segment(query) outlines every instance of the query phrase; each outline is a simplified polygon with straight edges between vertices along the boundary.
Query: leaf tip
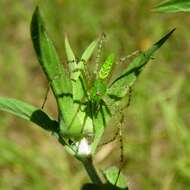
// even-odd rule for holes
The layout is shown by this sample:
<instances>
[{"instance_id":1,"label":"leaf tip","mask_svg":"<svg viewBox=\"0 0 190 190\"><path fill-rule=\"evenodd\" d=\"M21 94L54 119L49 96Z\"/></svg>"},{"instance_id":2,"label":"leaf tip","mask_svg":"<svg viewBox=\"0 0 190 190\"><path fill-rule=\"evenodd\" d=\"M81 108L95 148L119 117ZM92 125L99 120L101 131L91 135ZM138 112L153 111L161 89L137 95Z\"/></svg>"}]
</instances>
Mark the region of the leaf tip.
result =
<instances>
[{"instance_id":1,"label":"leaf tip","mask_svg":"<svg viewBox=\"0 0 190 190\"><path fill-rule=\"evenodd\" d=\"M37 5L34 10L32 18L37 17L40 15L40 9L38 5Z\"/></svg>"},{"instance_id":2,"label":"leaf tip","mask_svg":"<svg viewBox=\"0 0 190 190\"><path fill-rule=\"evenodd\" d=\"M174 28L169 32L162 38L157 42L153 45L155 45L159 47L161 47L165 42L173 33L176 29L177 28Z\"/></svg>"},{"instance_id":3,"label":"leaf tip","mask_svg":"<svg viewBox=\"0 0 190 190\"><path fill-rule=\"evenodd\" d=\"M65 31L64 37L65 35L65 44L68 43L68 35Z\"/></svg>"}]
</instances>

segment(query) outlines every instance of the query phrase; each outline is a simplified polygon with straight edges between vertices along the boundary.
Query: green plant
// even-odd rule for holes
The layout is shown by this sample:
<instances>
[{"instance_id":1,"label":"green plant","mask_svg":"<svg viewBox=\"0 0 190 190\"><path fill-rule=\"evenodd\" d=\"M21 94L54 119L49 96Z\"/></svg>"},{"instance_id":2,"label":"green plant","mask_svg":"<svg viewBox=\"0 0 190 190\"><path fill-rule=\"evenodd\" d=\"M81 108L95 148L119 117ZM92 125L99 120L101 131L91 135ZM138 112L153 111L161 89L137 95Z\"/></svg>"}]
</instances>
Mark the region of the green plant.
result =
<instances>
[{"instance_id":1,"label":"green plant","mask_svg":"<svg viewBox=\"0 0 190 190\"><path fill-rule=\"evenodd\" d=\"M0 110L6 111L14 114L24 119L31 121L35 123L44 129L51 132L56 139L65 147L67 151L80 161L84 166L93 183L84 185L83 189L89 189L98 187L103 189L113 187L119 189L128 189L122 174L120 174L120 169L113 167L103 172L104 182L96 171L93 164L92 159L100 142L102 136L106 127L110 127L111 123L115 121L116 125L122 125L122 121L124 116L124 110L127 106L127 100L130 89L134 83L144 67L156 51L161 47L174 31L174 29L167 34L146 51L140 53L129 65L125 70L116 77L109 80L109 75L112 69L114 62L114 57L111 53L102 65L97 62L96 67L92 73L91 82L88 79L88 62L94 51L96 46L102 43L97 40L93 41L87 48L82 55L79 62L75 57L67 38L65 39L65 43L68 65L64 67L61 63L52 42L48 36L39 12L39 8L36 8L32 18L31 27L31 35L34 48L41 66L47 78L52 91L53 91L57 104L57 108L59 113L58 119L53 119L46 113L40 109L22 101L9 98L0 98Z\"/></svg>"},{"instance_id":2,"label":"green plant","mask_svg":"<svg viewBox=\"0 0 190 190\"><path fill-rule=\"evenodd\" d=\"M159 4L155 9L156 10L162 12L189 12L190 10L190 0L171 0L169 1L165 1Z\"/></svg>"}]
</instances>

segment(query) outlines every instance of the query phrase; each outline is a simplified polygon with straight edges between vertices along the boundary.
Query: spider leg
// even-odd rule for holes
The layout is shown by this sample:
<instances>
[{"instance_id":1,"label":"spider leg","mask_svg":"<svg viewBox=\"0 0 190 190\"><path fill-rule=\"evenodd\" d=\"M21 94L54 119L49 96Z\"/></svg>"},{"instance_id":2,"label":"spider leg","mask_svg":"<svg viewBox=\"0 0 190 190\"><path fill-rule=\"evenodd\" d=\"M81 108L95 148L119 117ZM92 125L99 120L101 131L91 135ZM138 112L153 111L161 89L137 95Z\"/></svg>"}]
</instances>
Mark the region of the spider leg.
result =
<instances>
[{"instance_id":1,"label":"spider leg","mask_svg":"<svg viewBox=\"0 0 190 190\"><path fill-rule=\"evenodd\" d=\"M97 53L95 61L95 73L96 75L99 69L99 65L101 53L102 51L103 43L106 37L106 34L103 32L100 37L98 45Z\"/></svg>"},{"instance_id":2,"label":"spider leg","mask_svg":"<svg viewBox=\"0 0 190 190\"><path fill-rule=\"evenodd\" d=\"M122 132L122 126L124 121L124 117L123 113L121 113L121 117L119 125L118 129L119 127L119 136L120 150L120 164L119 169L116 180L114 186L116 186L120 175L122 169L124 164L124 146Z\"/></svg>"},{"instance_id":3,"label":"spider leg","mask_svg":"<svg viewBox=\"0 0 190 190\"><path fill-rule=\"evenodd\" d=\"M132 86L129 87L128 100L126 105L126 109L127 108L130 106L132 98L132 89L133 91Z\"/></svg>"},{"instance_id":4,"label":"spider leg","mask_svg":"<svg viewBox=\"0 0 190 190\"><path fill-rule=\"evenodd\" d=\"M117 127L117 130L112 138L105 142L104 142L98 146L100 147L108 144L111 143L116 140L119 134L119 127Z\"/></svg>"},{"instance_id":5,"label":"spider leg","mask_svg":"<svg viewBox=\"0 0 190 190\"><path fill-rule=\"evenodd\" d=\"M44 109L45 104L47 100L50 88L50 84L48 82L48 86L46 90L44 99L42 104L41 109Z\"/></svg>"},{"instance_id":6,"label":"spider leg","mask_svg":"<svg viewBox=\"0 0 190 190\"><path fill-rule=\"evenodd\" d=\"M48 95L50 90L51 84L52 81L55 80L59 79L59 78L64 75L60 74L54 77L54 78L49 80L48 83L48 85L46 90L44 99L42 104L41 109L44 109L45 105L47 101Z\"/></svg>"},{"instance_id":7,"label":"spider leg","mask_svg":"<svg viewBox=\"0 0 190 190\"><path fill-rule=\"evenodd\" d=\"M122 108L120 109L118 108L116 112L119 112L120 116L122 114L123 115L122 111L123 111L129 107L131 103L132 97L132 86L130 86L129 89L128 97L126 105ZM117 130L111 139L107 141L102 143L102 144L99 145L99 147L106 145L116 140L119 134L120 134L120 129L121 131L120 127L117 127Z\"/></svg>"},{"instance_id":8,"label":"spider leg","mask_svg":"<svg viewBox=\"0 0 190 190\"><path fill-rule=\"evenodd\" d=\"M128 55L124 57L120 58L119 63L125 62L126 61L134 57L140 53L142 52L139 50L137 50Z\"/></svg>"},{"instance_id":9,"label":"spider leg","mask_svg":"<svg viewBox=\"0 0 190 190\"><path fill-rule=\"evenodd\" d=\"M123 124L125 119L122 110L120 110L121 112L120 111L121 115L121 118L119 128L119 134L120 150L120 165L118 173L114 186L116 186L123 167L124 163L124 145L122 131L122 124ZM130 86L129 89L128 100L126 106L125 110L126 109L130 106L130 105L132 97L132 86Z\"/></svg>"},{"instance_id":10,"label":"spider leg","mask_svg":"<svg viewBox=\"0 0 190 190\"><path fill-rule=\"evenodd\" d=\"M68 126L69 129L70 125L71 127L79 111L80 110L83 103L83 101L82 99L79 103L78 107L69 125Z\"/></svg>"}]
</instances>

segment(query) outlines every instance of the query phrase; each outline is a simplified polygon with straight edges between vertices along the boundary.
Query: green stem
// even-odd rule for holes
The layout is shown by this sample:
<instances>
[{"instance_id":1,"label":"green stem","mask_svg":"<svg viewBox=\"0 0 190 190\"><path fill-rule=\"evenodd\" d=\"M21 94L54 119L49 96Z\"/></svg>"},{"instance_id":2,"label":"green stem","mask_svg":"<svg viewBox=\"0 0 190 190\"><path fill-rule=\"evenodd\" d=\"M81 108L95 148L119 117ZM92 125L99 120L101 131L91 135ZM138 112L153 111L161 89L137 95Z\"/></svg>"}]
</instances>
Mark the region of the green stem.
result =
<instances>
[{"instance_id":1,"label":"green stem","mask_svg":"<svg viewBox=\"0 0 190 190\"><path fill-rule=\"evenodd\" d=\"M90 158L87 158L83 160L81 160L85 169L93 183L98 184L102 184L102 182L99 176L98 175L96 170L93 164L91 156Z\"/></svg>"}]
</instances>

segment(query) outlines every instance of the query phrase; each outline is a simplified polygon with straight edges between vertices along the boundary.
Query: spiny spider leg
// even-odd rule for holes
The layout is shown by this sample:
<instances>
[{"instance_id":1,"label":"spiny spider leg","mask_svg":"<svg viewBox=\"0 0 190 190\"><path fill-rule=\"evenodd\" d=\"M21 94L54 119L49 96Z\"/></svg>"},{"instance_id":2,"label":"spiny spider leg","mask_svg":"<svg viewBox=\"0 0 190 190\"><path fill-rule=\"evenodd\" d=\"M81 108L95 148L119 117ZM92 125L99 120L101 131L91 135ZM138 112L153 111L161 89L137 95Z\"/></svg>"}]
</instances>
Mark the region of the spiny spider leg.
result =
<instances>
[{"instance_id":1,"label":"spiny spider leg","mask_svg":"<svg viewBox=\"0 0 190 190\"><path fill-rule=\"evenodd\" d=\"M100 37L98 44L97 53L95 61L95 73L96 75L99 69L99 66L100 58L103 46L103 43L106 37L106 34L103 32Z\"/></svg>"},{"instance_id":2,"label":"spiny spider leg","mask_svg":"<svg viewBox=\"0 0 190 190\"><path fill-rule=\"evenodd\" d=\"M45 93L45 97L42 104L41 109L44 109L45 104L47 100L50 88L50 85L48 81L48 86Z\"/></svg>"},{"instance_id":3,"label":"spiny spider leg","mask_svg":"<svg viewBox=\"0 0 190 190\"><path fill-rule=\"evenodd\" d=\"M117 127L117 130L114 135L111 139L107 141L102 143L103 144L97 145L100 147L108 144L116 140L119 134L119 127Z\"/></svg>"},{"instance_id":4,"label":"spiny spider leg","mask_svg":"<svg viewBox=\"0 0 190 190\"><path fill-rule=\"evenodd\" d=\"M83 59L81 59L80 62L83 62L84 68L84 73L88 81L90 80L90 75L89 70L87 66L86 61Z\"/></svg>"},{"instance_id":5,"label":"spiny spider leg","mask_svg":"<svg viewBox=\"0 0 190 190\"><path fill-rule=\"evenodd\" d=\"M86 79L86 77L89 81L90 77L89 71L87 67L86 60L82 59L78 59L77 57L76 61L75 60L67 61L69 63L67 64L76 62L78 64L78 66L80 62L82 62L84 66L84 69L80 68L76 68L73 70L71 71L74 73L80 71L82 76L82 77ZM76 79L72 79L70 80L76 81Z\"/></svg>"},{"instance_id":6,"label":"spiny spider leg","mask_svg":"<svg viewBox=\"0 0 190 190\"><path fill-rule=\"evenodd\" d=\"M76 72L80 71L83 78L87 81L91 81L91 79L89 71L85 60L83 59L82 59L78 61L79 62L77 63L82 62L84 66L84 69L81 68L77 68L72 71L74 72Z\"/></svg>"},{"instance_id":7,"label":"spiny spider leg","mask_svg":"<svg viewBox=\"0 0 190 190\"><path fill-rule=\"evenodd\" d=\"M121 171L123 167L124 161L124 149L123 142L122 129L122 125L124 121L124 117L123 113L120 114L122 114L120 122L119 131L119 135L120 149L120 164L119 169L116 180L114 186L116 186L120 175Z\"/></svg>"},{"instance_id":8,"label":"spiny spider leg","mask_svg":"<svg viewBox=\"0 0 190 190\"><path fill-rule=\"evenodd\" d=\"M142 53L141 50L137 50L128 55L120 58L115 64L114 66L117 67L119 65L120 65L125 62L129 60L139 54ZM113 78L110 82L109 80L109 85L112 85L112 82L119 77L115 76L117 78ZM128 66L130 62L127 62L126 66Z\"/></svg>"},{"instance_id":9,"label":"spiny spider leg","mask_svg":"<svg viewBox=\"0 0 190 190\"><path fill-rule=\"evenodd\" d=\"M70 127L74 121L76 116L77 116L78 113L81 108L82 104L86 104L85 103L84 101L86 97L88 100L88 93L86 89L86 85L84 83L84 79L86 78L81 79L81 80L83 88L84 94L83 96L79 102L79 104L77 109L69 125ZM81 73L85 74L82 72L85 72L82 70ZM82 76L85 77L85 76L86 75ZM78 103L75 101L74 101L74 102Z\"/></svg>"},{"instance_id":10,"label":"spiny spider leg","mask_svg":"<svg viewBox=\"0 0 190 190\"><path fill-rule=\"evenodd\" d=\"M122 169L124 164L124 145L123 140L122 129L122 125L124 122L124 115L121 109L121 117L119 130L119 134L120 150L120 165L118 173L114 186L116 186L120 175ZM132 86L130 86L129 89L128 101L126 105L126 109L127 108L130 106L132 95Z\"/></svg>"},{"instance_id":11,"label":"spiny spider leg","mask_svg":"<svg viewBox=\"0 0 190 190\"><path fill-rule=\"evenodd\" d=\"M128 55L119 59L119 62L115 64L119 64L124 62L134 57L140 53L142 52L139 50L137 50Z\"/></svg>"},{"instance_id":12,"label":"spiny spider leg","mask_svg":"<svg viewBox=\"0 0 190 190\"><path fill-rule=\"evenodd\" d=\"M48 96L50 89L50 85L53 80L60 79L58 78L62 76L62 74L60 74L56 76L52 79L48 81L48 86L46 90L44 99L42 104L41 109L44 109L44 107L47 101Z\"/></svg>"},{"instance_id":13,"label":"spiny spider leg","mask_svg":"<svg viewBox=\"0 0 190 190\"><path fill-rule=\"evenodd\" d=\"M126 105L127 108L130 106L132 97L132 89L133 91L132 86L130 86L129 89L128 97L128 101Z\"/></svg>"},{"instance_id":14,"label":"spiny spider leg","mask_svg":"<svg viewBox=\"0 0 190 190\"><path fill-rule=\"evenodd\" d=\"M68 64L73 63L77 62L75 63L78 64L80 63L78 62L82 62L84 63L87 62L83 59L76 58L76 60L67 60L67 61Z\"/></svg>"},{"instance_id":15,"label":"spiny spider leg","mask_svg":"<svg viewBox=\"0 0 190 190\"><path fill-rule=\"evenodd\" d=\"M129 107L132 99L132 86L130 86L129 89L128 98L126 106L123 107L121 111L121 109L118 108L118 112L121 113L122 113L123 116L123 114L122 111L123 111ZM99 147L102 146L106 145L116 140L120 132L120 128L118 127L117 126L117 130L114 135L111 139L99 145Z\"/></svg>"},{"instance_id":16,"label":"spiny spider leg","mask_svg":"<svg viewBox=\"0 0 190 190\"><path fill-rule=\"evenodd\" d=\"M73 123L78 113L81 108L82 104L82 100L79 104L79 105L70 123L68 127L72 126Z\"/></svg>"}]
</instances>

